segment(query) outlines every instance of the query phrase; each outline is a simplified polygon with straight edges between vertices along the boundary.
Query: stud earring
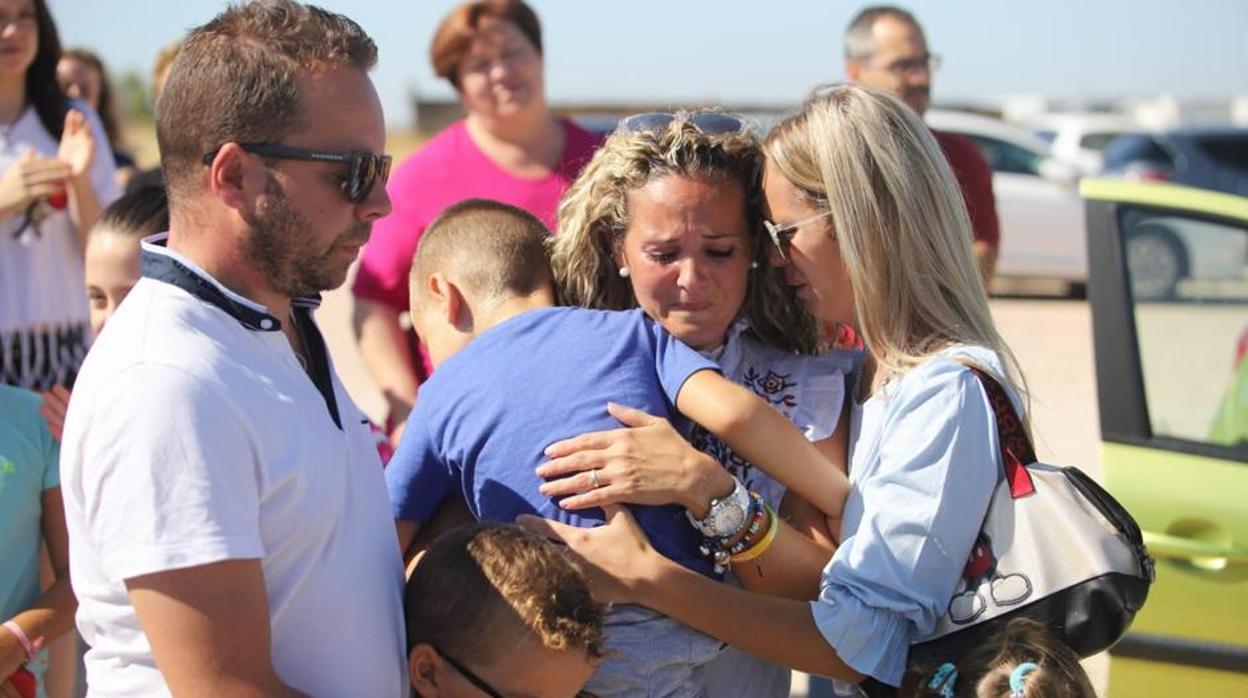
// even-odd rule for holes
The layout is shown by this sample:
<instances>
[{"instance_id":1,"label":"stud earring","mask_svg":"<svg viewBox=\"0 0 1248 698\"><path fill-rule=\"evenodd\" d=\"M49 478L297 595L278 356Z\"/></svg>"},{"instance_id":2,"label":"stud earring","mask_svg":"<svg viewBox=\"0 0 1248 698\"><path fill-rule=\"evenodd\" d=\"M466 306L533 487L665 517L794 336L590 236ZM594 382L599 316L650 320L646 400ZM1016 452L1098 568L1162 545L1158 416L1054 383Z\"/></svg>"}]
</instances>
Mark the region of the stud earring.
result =
<instances>
[{"instance_id":1,"label":"stud earring","mask_svg":"<svg viewBox=\"0 0 1248 698\"><path fill-rule=\"evenodd\" d=\"M751 261L750 265L750 269L755 270L759 268L759 263L756 261Z\"/></svg>"},{"instance_id":2,"label":"stud earring","mask_svg":"<svg viewBox=\"0 0 1248 698\"><path fill-rule=\"evenodd\" d=\"M621 267L618 269L618 273L621 278L630 278L630 272L629 268L625 267Z\"/></svg>"}]
</instances>

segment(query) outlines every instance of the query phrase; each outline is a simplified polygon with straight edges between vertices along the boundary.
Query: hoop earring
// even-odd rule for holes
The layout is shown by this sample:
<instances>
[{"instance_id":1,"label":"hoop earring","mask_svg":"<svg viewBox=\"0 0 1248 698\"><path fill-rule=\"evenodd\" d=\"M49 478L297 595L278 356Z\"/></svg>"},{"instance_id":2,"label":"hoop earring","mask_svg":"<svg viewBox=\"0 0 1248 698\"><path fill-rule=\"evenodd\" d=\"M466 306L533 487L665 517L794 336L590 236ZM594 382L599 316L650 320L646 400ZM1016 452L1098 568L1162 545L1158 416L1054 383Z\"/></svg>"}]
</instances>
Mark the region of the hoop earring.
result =
<instances>
[{"instance_id":1,"label":"hoop earring","mask_svg":"<svg viewBox=\"0 0 1248 698\"><path fill-rule=\"evenodd\" d=\"M628 267L623 267L623 266L618 269L618 273L621 278L629 278L631 273Z\"/></svg>"}]
</instances>

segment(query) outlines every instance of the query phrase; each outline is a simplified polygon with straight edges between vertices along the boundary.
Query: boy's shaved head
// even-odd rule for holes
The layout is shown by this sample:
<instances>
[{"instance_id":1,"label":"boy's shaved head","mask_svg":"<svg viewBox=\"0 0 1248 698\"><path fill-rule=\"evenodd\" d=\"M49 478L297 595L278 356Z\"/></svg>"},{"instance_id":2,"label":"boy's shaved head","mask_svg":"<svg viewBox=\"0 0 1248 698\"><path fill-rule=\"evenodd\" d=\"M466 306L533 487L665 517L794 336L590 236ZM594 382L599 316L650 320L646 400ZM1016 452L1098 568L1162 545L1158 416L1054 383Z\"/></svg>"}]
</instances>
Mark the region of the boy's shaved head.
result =
<instances>
[{"instance_id":1,"label":"boy's shaved head","mask_svg":"<svg viewBox=\"0 0 1248 698\"><path fill-rule=\"evenodd\" d=\"M464 292L480 302L511 296L528 296L552 283L548 251L550 233L535 216L514 206L485 199L468 199L446 209L429 225L423 234L412 263L410 285L414 302L425 295L426 282L433 273L441 273L454 279Z\"/></svg>"}]
</instances>

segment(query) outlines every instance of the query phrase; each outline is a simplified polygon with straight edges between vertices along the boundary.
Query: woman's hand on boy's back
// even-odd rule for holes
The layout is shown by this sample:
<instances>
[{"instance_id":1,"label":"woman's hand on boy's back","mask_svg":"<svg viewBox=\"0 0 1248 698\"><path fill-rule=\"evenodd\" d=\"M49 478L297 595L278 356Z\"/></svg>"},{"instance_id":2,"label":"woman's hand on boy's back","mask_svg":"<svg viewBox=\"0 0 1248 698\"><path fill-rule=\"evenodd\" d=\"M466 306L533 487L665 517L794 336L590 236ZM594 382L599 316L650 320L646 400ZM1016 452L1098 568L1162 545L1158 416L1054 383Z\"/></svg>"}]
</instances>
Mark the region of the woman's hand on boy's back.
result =
<instances>
[{"instance_id":1,"label":"woman's hand on boy's back","mask_svg":"<svg viewBox=\"0 0 1248 698\"><path fill-rule=\"evenodd\" d=\"M583 528L564 524L533 515L522 515L515 521L521 527L565 546L581 566L589 581L595 599L604 603L644 603L648 586L662 577L665 566L676 565L655 550L632 515L622 506L608 504L605 508L607 522L595 528Z\"/></svg>"},{"instance_id":2,"label":"woman's hand on boy's back","mask_svg":"<svg viewBox=\"0 0 1248 698\"><path fill-rule=\"evenodd\" d=\"M613 403L607 405L608 412L623 424L624 428L583 434L551 445L544 451L551 460L538 467L537 475L548 481L540 487L544 496L564 497L559 503L565 510L577 510L621 503L648 505L680 504L697 516L705 517L712 499L731 492L734 485L730 474L714 459L692 447L666 419Z\"/></svg>"}]
</instances>

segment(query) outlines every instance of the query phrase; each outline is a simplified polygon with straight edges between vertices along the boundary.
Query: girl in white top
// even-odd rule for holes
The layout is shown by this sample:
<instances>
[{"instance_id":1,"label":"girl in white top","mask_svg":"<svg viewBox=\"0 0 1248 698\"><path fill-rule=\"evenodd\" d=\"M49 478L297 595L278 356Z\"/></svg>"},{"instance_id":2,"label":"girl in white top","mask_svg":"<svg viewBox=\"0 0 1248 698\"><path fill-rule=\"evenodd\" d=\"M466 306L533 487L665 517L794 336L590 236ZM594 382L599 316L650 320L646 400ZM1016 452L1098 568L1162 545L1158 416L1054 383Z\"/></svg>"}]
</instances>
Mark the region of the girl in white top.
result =
<instances>
[{"instance_id":1,"label":"girl in white top","mask_svg":"<svg viewBox=\"0 0 1248 698\"><path fill-rule=\"evenodd\" d=\"M82 295L84 234L94 223L101 209L118 195L109 145L99 120L86 104L68 100L60 91L54 74L61 50L56 28L44 0L0 0L0 89L0 382L41 390L71 380L89 344L87 305Z\"/></svg>"},{"instance_id":2,"label":"girl in white top","mask_svg":"<svg viewBox=\"0 0 1248 698\"><path fill-rule=\"evenodd\" d=\"M869 678L876 687L898 686L911 643L924 639L946 609L980 527L1001 469L989 401L965 363L972 362L999 379L1021 409L1025 392L1017 363L995 329L972 256L969 220L956 183L938 145L918 116L891 96L851 84L818 89L798 112L774 127L764 144L763 189L773 261L816 319L853 324L864 341L866 356L853 397L850 460L851 491L841 523L839 545L825 566L793 554L795 535L782 527L751 559L768 578L811 580L806 600L775 598L695 578L655 554L624 510L608 508L609 524L593 530L570 530L554 522L526 520L522 524L563 540L596 570L595 589L608 600L640 603L763 658L795 669L857 683Z\"/></svg>"}]
</instances>

